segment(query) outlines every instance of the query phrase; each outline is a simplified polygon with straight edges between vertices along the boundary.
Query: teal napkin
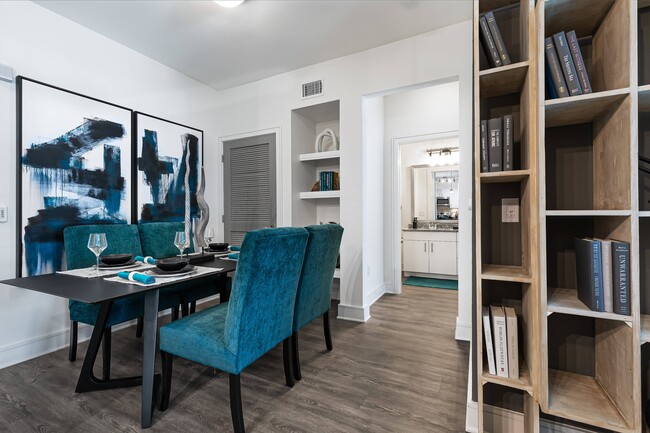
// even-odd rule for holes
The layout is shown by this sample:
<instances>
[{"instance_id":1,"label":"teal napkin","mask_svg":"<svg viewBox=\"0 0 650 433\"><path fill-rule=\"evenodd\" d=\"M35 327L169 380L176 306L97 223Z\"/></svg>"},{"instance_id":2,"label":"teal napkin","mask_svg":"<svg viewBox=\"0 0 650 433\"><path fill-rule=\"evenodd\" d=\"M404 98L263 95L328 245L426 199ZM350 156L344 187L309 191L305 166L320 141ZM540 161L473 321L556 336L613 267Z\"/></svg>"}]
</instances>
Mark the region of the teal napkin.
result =
<instances>
[{"instance_id":1,"label":"teal napkin","mask_svg":"<svg viewBox=\"0 0 650 433\"><path fill-rule=\"evenodd\" d=\"M238 260L239 257L239 253L232 253L228 254L228 256L229 259Z\"/></svg>"},{"instance_id":2,"label":"teal napkin","mask_svg":"<svg viewBox=\"0 0 650 433\"><path fill-rule=\"evenodd\" d=\"M230 246L230 250L233 251L239 251L241 250L241 246Z\"/></svg>"},{"instance_id":3,"label":"teal napkin","mask_svg":"<svg viewBox=\"0 0 650 433\"><path fill-rule=\"evenodd\" d=\"M153 265L155 265L155 259L149 256L145 257L141 256L137 256L133 259L136 261L146 263Z\"/></svg>"},{"instance_id":4,"label":"teal napkin","mask_svg":"<svg viewBox=\"0 0 650 433\"><path fill-rule=\"evenodd\" d=\"M118 273L118 277L132 281L136 281L145 284L151 284L155 282L155 277L151 276L140 273L134 272L127 272L123 271Z\"/></svg>"}]
</instances>

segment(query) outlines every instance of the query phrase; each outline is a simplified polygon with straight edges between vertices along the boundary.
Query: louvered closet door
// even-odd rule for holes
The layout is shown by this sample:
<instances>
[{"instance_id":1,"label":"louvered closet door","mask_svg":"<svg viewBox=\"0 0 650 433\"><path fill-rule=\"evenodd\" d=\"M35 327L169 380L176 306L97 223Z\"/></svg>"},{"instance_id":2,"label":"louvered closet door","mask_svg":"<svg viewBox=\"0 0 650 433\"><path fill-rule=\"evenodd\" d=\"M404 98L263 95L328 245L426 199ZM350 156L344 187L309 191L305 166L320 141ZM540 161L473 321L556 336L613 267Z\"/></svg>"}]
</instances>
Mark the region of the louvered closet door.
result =
<instances>
[{"instance_id":1,"label":"louvered closet door","mask_svg":"<svg viewBox=\"0 0 650 433\"><path fill-rule=\"evenodd\" d=\"M275 133L224 142L224 219L225 241L233 245L241 245L245 234L249 231L265 227L274 227L276 223L276 196Z\"/></svg>"}]
</instances>

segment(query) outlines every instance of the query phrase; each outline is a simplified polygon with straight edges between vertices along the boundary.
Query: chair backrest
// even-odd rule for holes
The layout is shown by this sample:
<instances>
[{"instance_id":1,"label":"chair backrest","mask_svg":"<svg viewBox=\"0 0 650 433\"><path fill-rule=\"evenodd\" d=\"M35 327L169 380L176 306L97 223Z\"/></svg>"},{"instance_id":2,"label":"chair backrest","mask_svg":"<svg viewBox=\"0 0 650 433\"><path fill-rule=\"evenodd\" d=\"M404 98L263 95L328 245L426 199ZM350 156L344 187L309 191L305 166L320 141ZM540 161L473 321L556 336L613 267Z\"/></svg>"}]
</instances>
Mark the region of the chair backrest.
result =
<instances>
[{"instance_id":1,"label":"chair backrest","mask_svg":"<svg viewBox=\"0 0 650 433\"><path fill-rule=\"evenodd\" d=\"M138 224L143 254L157 259L162 258L172 257L179 254L179 250L174 244L175 233L179 231L184 231L185 227L184 222L155 222L153 223L142 223ZM190 238L190 246L184 252L193 251L193 240Z\"/></svg>"},{"instance_id":2,"label":"chair backrest","mask_svg":"<svg viewBox=\"0 0 650 433\"><path fill-rule=\"evenodd\" d=\"M343 228L337 224L305 226L309 234L296 300L293 324L293 331L298 330L329 310L331 302L331 288L343 232Z\"/></svg>"},{"instance_id":3,"label":"chair backrest","mask_svg":"<svg viewBox=\"0 0 650 433\"><path fill-rule=\"evenodd\" d=\"M247 233L242 245L232 289L224 331L224 339L229 350L238 354L238 369L241 370L292 334L292 324L295 299L308 236L306 229L295 227L254 230Z\"/></svg>"},{"instance_id":4,"label":"chair backrest","mask_svg":"<svg viewBox=\"0 0 650 433\"><path fill-rule=\"evenodd\" d=\"M89 236L92 233L106 233L107 247L101 255L112 254L130 253L134 255L142 255L142 250L138 233L138 229L135 225L123 224L99 224L97 225L87 225L71 226L64 229L64 244L66 259L67 269L73 269L89 267L96 263L96 257L87 247Z\"/></svg>"}]
</instances>

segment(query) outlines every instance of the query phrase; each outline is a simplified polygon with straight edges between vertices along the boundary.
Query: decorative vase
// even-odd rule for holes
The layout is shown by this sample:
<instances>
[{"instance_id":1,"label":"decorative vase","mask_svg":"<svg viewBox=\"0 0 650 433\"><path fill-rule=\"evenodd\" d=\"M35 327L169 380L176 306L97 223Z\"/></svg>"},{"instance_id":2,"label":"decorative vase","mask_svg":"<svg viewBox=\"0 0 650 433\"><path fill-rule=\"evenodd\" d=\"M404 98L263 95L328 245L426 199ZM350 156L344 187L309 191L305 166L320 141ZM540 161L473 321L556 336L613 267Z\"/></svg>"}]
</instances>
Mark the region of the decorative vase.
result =
<instances>
[{"instance_id":1,"label":"decorative vase","mask_svg":"<svg viewBox=\"0 0 650 433\"><path fill-rule=\"evenodd\" d=\"M195 245L203 248L208 247L205 241L204 235L209 221L209 207L204 197L205 187L205 176L204 169L201 167L201 177L199 186L196 197L200 213L200 218L197 223L195 229Z\"/></svg>"}]
</instances>

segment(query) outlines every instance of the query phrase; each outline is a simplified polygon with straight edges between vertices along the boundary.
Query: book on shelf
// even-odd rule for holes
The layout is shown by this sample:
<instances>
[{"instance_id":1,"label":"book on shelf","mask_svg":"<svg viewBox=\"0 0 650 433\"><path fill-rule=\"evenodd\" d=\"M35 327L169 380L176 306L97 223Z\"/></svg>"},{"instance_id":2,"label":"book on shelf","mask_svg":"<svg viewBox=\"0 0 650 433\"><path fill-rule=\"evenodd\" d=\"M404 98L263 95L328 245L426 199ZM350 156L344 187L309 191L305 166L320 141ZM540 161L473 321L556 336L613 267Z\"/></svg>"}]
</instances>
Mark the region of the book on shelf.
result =
<instances>
[{"instance_id":1,"label":"book on shelf","mask_svg":"<svg viewBox=\"0 0 650 433\"><path fill-rule=\"evenodd\" d=\"M502 62L497 49L493 38L490 32L488 23L486 18L487 17L483 16L479 18L480 36L481 43L491 66L496 67L502 66Z\"/></svg>"},{"instance_id":2,"label":"book on shelf","mask_svg":"<svg viewBox=\"0 0 650 433\"><path fill-rule=\"evenodd\" d=\"M575 66L578 79L582 89L583 94L593 93L582 54L580 48L576 32L572 30L566 33L568 43Z\"/></svg>"},{"instance_id":3,"label":"book on shelf","mask_svg":"<svg viewBox=\"0 0 650 433\"><path fill-rule=\"evenodd\" d=\"M494 336L495 360L497 376L508 378L509 373L508 360L506 319L503 307L499 306L490 306Z\"/></svg>"},{"instance_id":4,"label":"book on shelf","mask_svg":"<svg viewBox=\"0 0 650 433\"><path fill-rule=\"evenodd\" d=\"M513 115L504 115L503 118L503 167L504 171L508 171L513 170Z\"/></svg>"},{"instance_id":5,"label":"book on shelf","mask_svg":"<svg viewBox=\"0 0 650 433\"><path fill-rule=\"evenodd\" d=\"M510 307L503 307L506 319L507 346L508 360L508 377L512 379L519 379L519 358L518 335L518 331L517 316L514 308Z\"/></svg>"},{"instance_id":6,"label":"book on shelf","mask_svg":"<svg viewBox=\"0 0 650 433\"><path fill-rule=\"evenodd\" d=\"M545 38L545 54L546 62L555 94L560 98L567 97L569 96L566 83L562 69L552 37Z\"/></svg>"},{"instance_id":7,"label":"book on shelf","mask_svg":"<svg viewBox=\"0 0 650 433\"><path fill-rule=\"evenodd\" d=\"M320 191L336 191L340 189L339 176L338 172L330 171L321 171L319 174Z\"/></svg>"},{"instance_id":8,"label":"book on shelf","mask_svg":"<svg viewBox=\"0 0 650 433\"><path fill-rule=\"evenodd\" d=\"M496 375L495 359L494 354L494 345L492 336L490 318L490 314L487 306L483 306L482 309L483 329L484 333L485 341L486 354L488 363L488 370L491 375Z\"/></svg>"},{"instance_id":9,"label":"book on shelf","mask_svg":"<svg viewBox=\"0 0 650 433\"><path fill-rule=\"evenodd\" d=\"M502 65L507 65L511 64L511 60L506 49L505 44L498 26L496 20L492 11L490 11L485 14L489 30L497 50L499 57L502 61Z\"/></svg>"},{"instance_id":10,"label":"book on shelf","mask_svg":"<svg viewBox=\"0 0 650 433\"><path fill-rule=\"evenodd\" d=\"M601 243L602 257L602 269L603 291L603 304L604 312L613 312L613 291L612 268L612 241L608 239L596 239Z\"/></svg>"},{"instance_id":11,"label":"book on shelf","mask_svg":"<svg viewBox=\"0 0 650 433\"><path fill-rule=\"evenodd\" d=\"M630 300L630 247L629 243L620 241L611 240L612 250L612 274L614 298L613 301L613 307L614 313L624 315L631 315Z\"/></svg>"},{"instance_id":12,"label":"book on shelf","mask_svg":"<svg viewBox=\"0 0 650 433\"><path fill-rule=\"evenodd\" d=\"M602 262L602 246L600 240L585 238L575 238L574 243L576 255L577 290L579 300L584 303L587 307L593 311L604 312L603 295Z\"/></svg>"},{"instance_id":13,"label":"book on shelf","mask_svg":"<svg viewBox=\"0 0 650 433\"><path fill-rule=\"evenodd\" d=\"M488 148L487 137L487 120L481 120L480 125L480 138L481 160L481 172L488 172L489 170Z\"/></svg>"},{"instance_id":14,"label":"book on shelf","mask_svg":"<svg viewBox=\"0 0 650 433\"><path fill-rule=\"evenodd\" d=\"M488 128L489 150L488 158L489 162L489 171L494 172L503 171L503 160L502 137L502 118L494 118L488 120Z\"/></svg>"},{"instance_id":15,"label":"book on shelf","mask_svg":"<svg viewBox=\"0 0 650 433\"><path fill-rule=\"evenodd\" d=\"M570 96L582 95L582 89L578 79L576 69L571 52L569 48L567 38L565 32L562 31L553 35L553 40L558 56Z\"/></svg>"}]
</instances>

